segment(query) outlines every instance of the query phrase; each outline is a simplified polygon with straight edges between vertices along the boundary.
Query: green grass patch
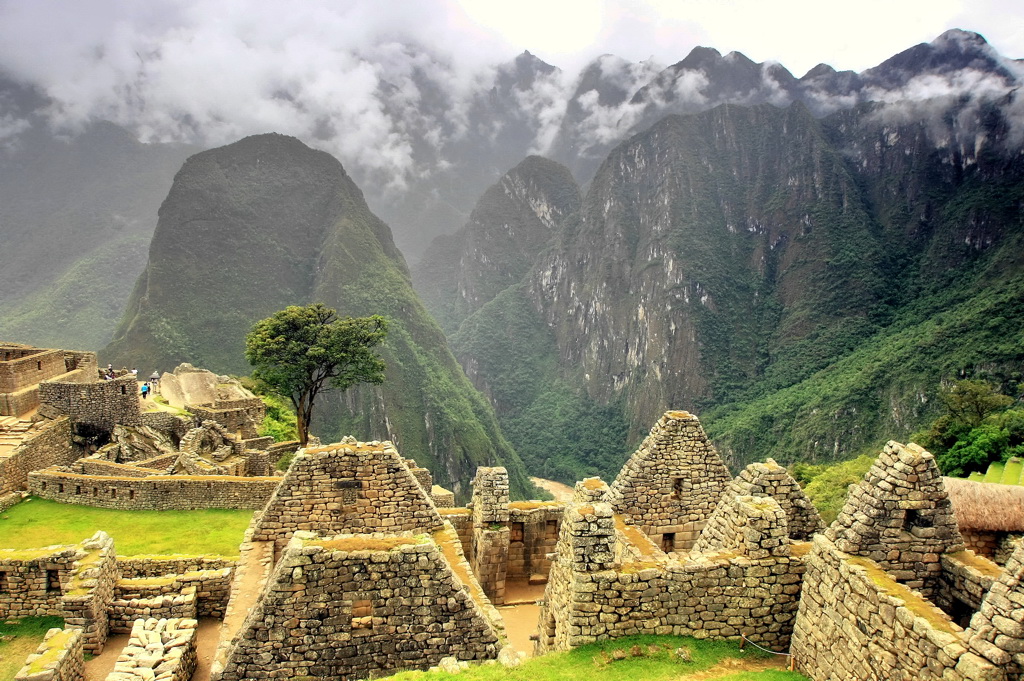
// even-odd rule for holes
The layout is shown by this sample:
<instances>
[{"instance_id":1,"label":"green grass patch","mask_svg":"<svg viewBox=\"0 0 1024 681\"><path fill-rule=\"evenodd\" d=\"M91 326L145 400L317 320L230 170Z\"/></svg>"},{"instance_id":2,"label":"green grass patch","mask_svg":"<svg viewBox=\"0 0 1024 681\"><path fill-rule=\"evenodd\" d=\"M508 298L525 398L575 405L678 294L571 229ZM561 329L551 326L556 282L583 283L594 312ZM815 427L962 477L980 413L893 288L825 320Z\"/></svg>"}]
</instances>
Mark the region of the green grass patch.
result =
<instances>
[{"instance_id":1,"label":"green grass patch","mask_svg":"<svg viewBox=\"0 0 1024 681\"><path fill-rule=\"evenodd\" d=\"M42 641L47 631L52 628L60 628L64 626L64 620L59 617L31 617L27 618L0 620L0 681L12 681L23 665L28 655L34 652Z\"/></svg>"},{"instance_id":2,"label":"green grass patch","mask_svg":"<svg viewBox=\"0 0 1024 681\"><path fill-rule=\"evenodd\" d=\"M1001 484L1018 485L1020 482L1021 475L1024 470L1024 464L1021 459L1014 457L1005 462L1003 473L1000 480Z\"/></svg>"},{"instance_id":3,"label":"green grass patch","mask_svg":"<svg viewBox=\"0 0 1024 681\"><path fill-rule=\"evenodd\" d=\"M999 483L1001 481L1004 470L1004 464L997 462L990 465L983 480L985 482Z\"/></svg>"},{"instance_id":4,"label":"green grass patch","mask_svg":"<svg viewBox=\"0 0 1024 681\"><path fill-rule=\"evenodd\" d=\"M741 652L736 641L702 641L688 637L640 635L587 645L568 652L550 654L528 660L519 668L507 669L497 664L476 665L456 675L443 672L403 672L390 677L396 681L448 681L576 681L581 678L590 681L659 681L664 680L685 681L687 675L713 667L727 658L760 661L773 656L749 647ZM739 670L725 678L737 681L806 681L806 677L792 672L775 671L744 672ZM680 647L688 651L689 662L680 658L676 652Z\"/></svg>"},{"instance_id":5,"label":"green grass patch","mask_svg":"<svg viewBox=\"0 0 1024 681\"><path fill-rule=\"evenodd\" d=\"M57 544L74 544L90 537L99 529L113 536L118 555L127 556L139 554L214 554L228 556L239 556L239 545L253 513L249 510L208 509L185 511L126 511L65 504L30 497L0 515L0 548L24 549Z\"/></svg>"}]
</instances>

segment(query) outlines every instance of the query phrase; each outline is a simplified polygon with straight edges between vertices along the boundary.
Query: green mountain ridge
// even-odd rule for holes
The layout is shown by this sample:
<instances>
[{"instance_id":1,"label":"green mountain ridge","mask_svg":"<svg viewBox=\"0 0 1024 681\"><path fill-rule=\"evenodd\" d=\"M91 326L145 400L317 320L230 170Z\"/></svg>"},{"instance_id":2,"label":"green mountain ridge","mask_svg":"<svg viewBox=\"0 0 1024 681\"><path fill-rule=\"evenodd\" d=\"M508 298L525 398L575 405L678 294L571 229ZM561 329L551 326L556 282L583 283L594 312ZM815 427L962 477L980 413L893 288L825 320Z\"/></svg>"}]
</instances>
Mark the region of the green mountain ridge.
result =
<instances>
[{"instance_id":1,"label":"green mountain ridge","mask_svg":"<svg viewBox=\"0 0 1024 681\"><path fill-rule=\"evenodd\" d=\"M716 444L737 466L771 456L782 462L843 458L890 439L905 439L935 416L939 382L977 375L1002 384L1017 381L1024 366L1024 272L1021 213L1024 202L1024 167L1007 134L1011 127L995 109L980 119L977 130L964 129L956 104L946 115L946 133L917 118L894 123L870 105L817 120L799 103L788 107L727 105L699 114L669 117L613 149L592 182L577 214L567 216L523 280L464 320L452 337L453 350L475 383L490 397L510 438L533 471L546 464L558 479L573 480L583 471L613 475L629 448L665 408L697 409ZM608 438L600 452L586 446L555 447L556 457L530 445L528 433L567 433L582 413L602 413L604 424L625 424L625 435ZM483 251L475 260L495 260L502 254Z\"/></svg>"},{"instance_id":2,"label":"green mountain ridge","mask_svg":"<svg viewBox=\"0 0 1024 681\"><path fill-rule=\"evenodd\" d=\"M321 302L349 316L380 314L390 318L390 332L382 353L388 367L385 384L326 396L315 417L312 431L329 442L349 433L363 440L392 439L404 454L432 470L438 482L464 497L476 465L506 465L516 494L522 495L530 487L519 458L502 436L490 406L472 387L447 348L443 333L424 311L410 284L408 271L386 225L371 213L360 192L336 159L288 137L273 134L250 137L233 144L192 156L179 172L162 207L146 265L112 341L100 354L102 361L139 367L147 373L154 368L168 370L184 360L221 373L249 373L243 354L244 337L252 323L288 305Z\"/></svg>"}]
</instances>

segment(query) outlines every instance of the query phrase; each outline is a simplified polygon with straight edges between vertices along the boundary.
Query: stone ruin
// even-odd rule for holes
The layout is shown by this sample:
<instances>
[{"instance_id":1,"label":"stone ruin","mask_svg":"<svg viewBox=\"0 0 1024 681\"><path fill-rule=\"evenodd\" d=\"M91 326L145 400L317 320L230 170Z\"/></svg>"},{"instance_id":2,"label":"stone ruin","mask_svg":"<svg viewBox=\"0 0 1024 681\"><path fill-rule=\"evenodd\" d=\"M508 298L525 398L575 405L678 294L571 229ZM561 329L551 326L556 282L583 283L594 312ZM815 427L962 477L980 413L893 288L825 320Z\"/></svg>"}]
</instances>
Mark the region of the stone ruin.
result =
<instances>
[{"instance_id":1,"label":"stone ruin","mask_svg":"<svg viewBox=\"0 0 1024 681\"><path fill-rule=\"evenodd\" d=\"M708 439L696 417L684 411L669 411L657 422L641 445L625 464L612 484L607 500L618 514L628 515L639 529L656 541L664 551L687 550L693 546L710 515L714 510L732 477Z\"/></svg>"},{"instance_id":2,"label":"stone ruin","mask_svg":"<svg viewBox=\"0 0 1024 681\"><path fill-rule=\"evenodd\" d=\"M26 491L44 498L71 503L123 509L261 508L281 480L273 475L274 463L287 451L294 451L298 443L275 444L272 438L259 436L256 429L266 412L261 400L243 388L237 381L186 364L163 376L162 385L179 409L142 411L137 378L126 370L115 371L113 379L100 374L94 354L0 343L0 404L14 416L0 416L0 509L19 501Z\"/></svg>"},{"instance_id":3,"label":"stone ruin","mask_svg":"<svg viewBox=\"0 0 1024 681\"><path fill-rule=\"evenodd\" d=\"M429 495L391 443L349 441L325 447L305 449L297 456L277 491L252 524L247 552L263 543L272 555L259 597L236 627L224 632L211 678L224 681L280 677L359 678L405 669L425 669L450 656L463 660L494 659L504 640L503 624L471 571L455 527L443 520Z\"/></svg>"},{"instance_id":4,"label":"stone ruin","mask_svg":"<svg viewBox=\"0 0 1024 681\"><path fill-rule=\"evenodd\" d=\"M65 629L51 629L35 653L29 656L16 678L20 681L81 681L84 677L84 654L101 654L111 634L130 633L131 637L106 681L151 681L155 678L185 681L191 677L196 658L195 628L198 617L224 617L235 561L210 557L140 557L124 559L116 556L113 539L99 531L93 537L78 544L25 550L0 549L0 615L3 619L32 616L59 616L65 620Z\"/></svg>"},{"instance_id":5,"label":"stone ruin","mask_svg":"<svg viewBox=\"0 0 1024 681\"><path fill-rule=\"evenodd\" d=\"M816 681L865 680L1019 681L1024 671L1024 548L1017 548L1004 569L964 548L950 501L932 455L917 446L889 442L861 483L852 487L842 512L826 532L815 535L809 555L791 649L798 669Z\"/></svg>"},{"instance_id":6,"label":"stone ruin","mask_svg":"<svg viewBox=\"0 0 1024 681\"><path fill-rule=\"evenodd\" d=\"M788 472L772 461L749 465L733 480L692 414L667 411L610 486L596 478L579 482L571 503L509 501L507 471L491 466L477 471L470 507L454 507L453 494L432 484L431 475L386 443L344 442L301 452L283 479L258 475L268 470L271 453L252 447L254 405L233 402L224 383L187 366L165 376L167 390L204 396L204 419L139 412L133 377L94 382L87 376L95 358L60 352L65 370L36 385L36 414L17 420L39 430L22 436L13 457L0 452L0 478L7 493L24 488L62 500L125 508L258 507L238 561L203 557L161 560L116 558L110 539L100 535L80 545L20 552L0 550L0 616L62 614L71 628L50 633L32 662L76 676L81 652L98 652L110 631L138 631L140 639L164 646L158 666L188 659L182 632L199 615L224 618L215 679L303 675L313 678L362 677L405 668L425 668L445 658L493 659L506 641L498 610L509 583L546 584L535 645L541 653L634 633L685 634L703 638L740 638L792 655L797 668L815 681L850 679L1020 680L1024 661L1024 548L1015 549L1003 568L965 549L954 510L930 454L913 445L889 444L828 529ZM45 361L20 346L8 356L22 370L61 369L50 350ZM260 585L255 601L246 601L238 584L255 576ZM118 679L147 678L125 658ZM173 619L173 638L162 635Z\"/></svg>"},{"instance_id":7,"label":"stone ruin","mask_svg":"<svg viewBox=\"0 0 1024 681\"><path fill-rule=\"evenodd\" d=\"M563 650L604 639L644 633L686 635L702 638L737 638L742 637L779 651L787 649L797 611L808 535L821 527L821 519L789 473L773 462L751 465L733 481L693 415L677 411L665 414L610 487L596 477L577 483L574 499L565 513L541 610L536 652L541 653Z\"/></svg>"}]
</instances>

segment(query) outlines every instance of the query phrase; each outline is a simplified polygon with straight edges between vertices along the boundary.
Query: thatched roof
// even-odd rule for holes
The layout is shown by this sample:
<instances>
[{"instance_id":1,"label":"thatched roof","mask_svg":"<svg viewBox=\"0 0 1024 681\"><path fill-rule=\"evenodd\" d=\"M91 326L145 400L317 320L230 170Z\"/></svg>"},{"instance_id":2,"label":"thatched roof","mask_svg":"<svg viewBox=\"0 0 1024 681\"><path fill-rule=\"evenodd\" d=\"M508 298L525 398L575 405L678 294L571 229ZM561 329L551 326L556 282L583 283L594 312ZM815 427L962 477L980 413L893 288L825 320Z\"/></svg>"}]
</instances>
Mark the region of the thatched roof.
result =
<instances>
[{"instance_id":1,"label":"thatched roof","mask_svg":"<svg viewBox=\"0 0 1024 681\"><path fill-rule=\"evenodd\" d=\"M972 481L963 479L944 477L943 481L957 518L958 525L961 530L974 530L1016 532L1024 532L1024 486L1009 485Z\"/></svg>"}]
</instances>

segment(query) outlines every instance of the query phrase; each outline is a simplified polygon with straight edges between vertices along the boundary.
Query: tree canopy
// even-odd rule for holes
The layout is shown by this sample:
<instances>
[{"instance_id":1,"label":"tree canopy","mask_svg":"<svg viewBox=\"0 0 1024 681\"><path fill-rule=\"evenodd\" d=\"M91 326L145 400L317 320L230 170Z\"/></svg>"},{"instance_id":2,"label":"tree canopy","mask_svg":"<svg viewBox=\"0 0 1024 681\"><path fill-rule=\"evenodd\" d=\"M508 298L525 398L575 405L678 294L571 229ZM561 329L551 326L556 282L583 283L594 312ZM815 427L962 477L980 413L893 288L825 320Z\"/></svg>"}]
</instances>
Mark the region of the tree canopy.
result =
<instances>
[{"instance_id":1,"label":"tree canopy","mask_svg":"<svg viewBox=\"0 0 1024 681\"><path fill-rule=\"evenodd\" d=\"M305 446L309 437L308 430L316 398L325 390L331 388L345 390L359 383L381 384L384 379L385 363L373 350L387 338L387 320L379 315L357 318L345 317L339 318L336 311L319 303L303 306L290 306L256 323L246 337L245 357L254 368L253 376L264 383L273 391L291 400L296 411L299 440Z\"/></svg>"}]
</instances>

